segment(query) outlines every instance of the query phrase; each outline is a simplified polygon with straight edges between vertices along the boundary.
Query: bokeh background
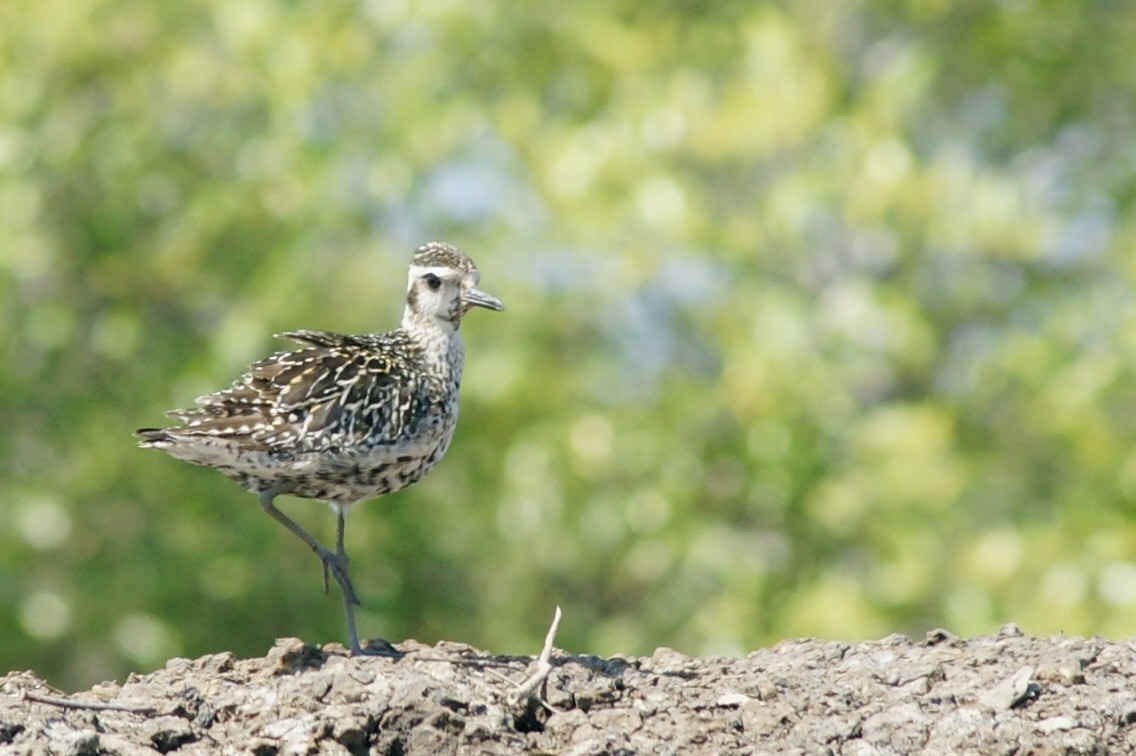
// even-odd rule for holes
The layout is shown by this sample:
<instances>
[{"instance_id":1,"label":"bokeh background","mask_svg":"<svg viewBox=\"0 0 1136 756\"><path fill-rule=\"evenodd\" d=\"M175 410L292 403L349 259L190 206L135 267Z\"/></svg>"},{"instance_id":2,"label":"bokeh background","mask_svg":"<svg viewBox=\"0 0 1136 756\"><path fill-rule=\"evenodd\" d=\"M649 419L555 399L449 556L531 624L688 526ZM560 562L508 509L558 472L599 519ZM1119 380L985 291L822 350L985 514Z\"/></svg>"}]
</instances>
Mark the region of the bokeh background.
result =
<instances>
[{"instance_id":1,"label":"bokeh background","mask_svg":"<svg viewBox=\"0 0 1136 756\"><path fill-rule=\"evenodd\" d=\"M262 654L277 636L343 640L339 596L323 596L317 559L224 476L133 447L132 431L230 381L244 365L278 347L270 334L298 327L358 332L389 329L398 321L411 249L439 238L467 248L507 313L474 312L465 325L468 355L461 424L448 459L422 484L352 512L347 532L365 635L461 640L500 653L535 653L557 603L566 611L557 645L579 653L647 653L662 644L693 654L736 654L795 635L861 639L938 627L975 635L1015 620L1028 632L1127 636L1136 631L1136 66L1136 5L1121 2L896 0L533 4L516 0L374 0L363 2L4 0L0 23L0 670L29 668L70 689L212 651ZM318 503L285 498L281 506L326 541L334 518Z\"/></svg>"}]
</instances>

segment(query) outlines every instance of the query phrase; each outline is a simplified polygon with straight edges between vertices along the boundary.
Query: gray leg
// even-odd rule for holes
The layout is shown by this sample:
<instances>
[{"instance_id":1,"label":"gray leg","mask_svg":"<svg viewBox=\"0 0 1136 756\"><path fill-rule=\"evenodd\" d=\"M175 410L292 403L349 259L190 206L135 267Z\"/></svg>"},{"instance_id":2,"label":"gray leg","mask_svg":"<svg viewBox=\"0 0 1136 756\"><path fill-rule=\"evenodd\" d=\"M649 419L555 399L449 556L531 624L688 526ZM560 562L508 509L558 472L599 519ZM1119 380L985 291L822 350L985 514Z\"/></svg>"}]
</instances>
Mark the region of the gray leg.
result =
<instances>
[{"instance_id":1,"label":"gray leg","mask_svg":"<svg viewBox=\"0 0 1136 756\"><path fill-rule=\"evenodd\" d=\"M343 513L339 512L337 526L337 551L333 553L323 546L294 521L275 506L273 500L276 495L287 492L286 486L272 488L259 494L259 502L262 509L308 545L319 557L324 568L325 588L328 570L334 576L343 596L350 644L354 653L362 652L356 632L353 607L359 603L347 571L348 559L344 551L343 540L345 523Z\"/></svg>"},{"instance_id":2,"label":"gray leg","mask_svg":"<svg viewBox=\"0 0 1136 756\"><path fill-rule=\"evenodd\" d=\"M399 652L387 641L378 639L369 642L365 649L359 641L354 614L354 606L360 604L348 574L349 561L344 548L345 515L343 510L337 509L337 528L336 549L334 553L324 547L294 521L276 507L273 502L275 496L288 492L288 485L281 485L260 493L258 498L262 509L308 545L320 558L324 572L325 592L327 588L327 576L329 571L335 578L343 597L349 644L353 654L400 656Z\"/></svg>"},{"instance_id":3,"label":"gray leg","mask_svg":"<svg viewBox=\"0 0 1136 756\"><path fill-rule=\"evenodd\" d=\"M343 599L349 644L353 654L358 654L362 652L358 637L353 606L360 603L352 591L345 590L340 582ZM345 552L344 540L345 526L345 514L343 510L337 508L336 560L342 565L343 576L347 576L349 560Z\"/></svg>"},{"instance_id":4,"label":"gray leg","mask_svg":"<svg viewBox=\"0 0 1136 756\"><path fill-rule=\"evenodd\" d=\"M361 603L355 598L348 600L348 591L343 589L345 615L350 646L353 654L396 656L402 656L389 642L383 639L374 639L368 642L367 647L363 647L359 641L354 614L354 605ZM342 566L342 574L346 579L349 560L345 552L344 542L345 522L345 510L337 508L337 520L336 559ZM349 594L354 597L353 589Z\"/></svg>"}]
</instances>

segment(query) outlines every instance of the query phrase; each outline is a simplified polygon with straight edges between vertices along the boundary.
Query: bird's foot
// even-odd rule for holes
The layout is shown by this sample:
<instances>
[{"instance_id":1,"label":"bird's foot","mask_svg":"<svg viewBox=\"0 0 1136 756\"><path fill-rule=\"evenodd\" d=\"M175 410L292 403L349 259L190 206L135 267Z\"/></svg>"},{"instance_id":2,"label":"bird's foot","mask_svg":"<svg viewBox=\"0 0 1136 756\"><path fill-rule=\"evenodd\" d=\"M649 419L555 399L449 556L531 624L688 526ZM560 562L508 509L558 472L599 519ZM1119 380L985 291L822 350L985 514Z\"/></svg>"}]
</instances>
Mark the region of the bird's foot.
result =
<instances>
[{"instance_id":1,"label":"bird's foot","mask_svg":"<svg viewBox=\"0 0 1136 756\"><path fill-rule=\"evenodd\" d=\"M363 644L359 644L352 648L352 655L357 656L361 655L372 656L378 656L398 659L405 655L388 641L382 638L368 639Z\"/></svg>"}]
</instances>

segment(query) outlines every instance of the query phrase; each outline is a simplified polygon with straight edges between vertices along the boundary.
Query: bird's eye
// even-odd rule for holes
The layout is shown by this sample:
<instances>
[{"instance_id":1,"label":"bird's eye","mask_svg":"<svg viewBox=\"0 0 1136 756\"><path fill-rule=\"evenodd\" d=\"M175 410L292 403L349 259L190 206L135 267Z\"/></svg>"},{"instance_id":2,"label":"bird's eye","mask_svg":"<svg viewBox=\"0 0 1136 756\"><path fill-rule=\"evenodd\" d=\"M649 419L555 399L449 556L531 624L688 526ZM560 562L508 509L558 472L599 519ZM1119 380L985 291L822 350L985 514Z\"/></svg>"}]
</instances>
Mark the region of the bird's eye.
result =
<instances>
[{"instance_id":1,"label":"bird's eye","mask_svg":"<svg viewBox=\"0 0 1136 756\"><path fill-rule=\"evenodd\" d=\"M428 273L423 278L431 290L437 290L441 285L441 279L436 275L432 273Z\"/></svg>"}]
</instances>

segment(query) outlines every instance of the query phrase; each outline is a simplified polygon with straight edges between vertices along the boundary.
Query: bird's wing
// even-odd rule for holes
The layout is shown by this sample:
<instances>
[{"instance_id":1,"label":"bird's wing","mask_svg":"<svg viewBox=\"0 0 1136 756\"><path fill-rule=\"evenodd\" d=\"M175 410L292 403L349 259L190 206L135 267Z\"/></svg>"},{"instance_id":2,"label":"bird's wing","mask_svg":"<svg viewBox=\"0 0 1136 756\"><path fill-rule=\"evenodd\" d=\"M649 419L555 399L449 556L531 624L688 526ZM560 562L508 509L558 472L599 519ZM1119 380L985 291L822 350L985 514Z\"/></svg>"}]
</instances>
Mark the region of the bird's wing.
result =
<instances>
[{"instance_id":1,"label":"bird's wing","mask_svg":"<svg viewBox=\"0 0 1136 756\"><path fill-rule=\"evenodd\" d=\"M329 348L359 346L363 340L363 337L349 335L331 332L300 329L276 334L276 338L285 338L309 346Z\"/></svg>"},{"instance_id":2,"label":"bird's wing","mask_svg":"<svg viewBox=\"0 0 1136 756\"><path fill-rule=\"evenodd\" d=\"M253 364L229 388L198 398L198 407L167 413L186 424L170 432L196 436L222 437L246 447L270 451L316 452L368 444L393 443L409 422L425 409L415 370L406 369L404 350L394 349L395 341L373 336L352 336L318 331L295 331L281 335L309 346L300 350L279 352Z\"/></svg>"}]
</instances>

